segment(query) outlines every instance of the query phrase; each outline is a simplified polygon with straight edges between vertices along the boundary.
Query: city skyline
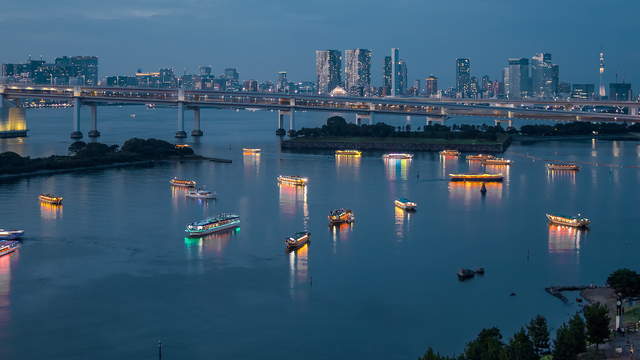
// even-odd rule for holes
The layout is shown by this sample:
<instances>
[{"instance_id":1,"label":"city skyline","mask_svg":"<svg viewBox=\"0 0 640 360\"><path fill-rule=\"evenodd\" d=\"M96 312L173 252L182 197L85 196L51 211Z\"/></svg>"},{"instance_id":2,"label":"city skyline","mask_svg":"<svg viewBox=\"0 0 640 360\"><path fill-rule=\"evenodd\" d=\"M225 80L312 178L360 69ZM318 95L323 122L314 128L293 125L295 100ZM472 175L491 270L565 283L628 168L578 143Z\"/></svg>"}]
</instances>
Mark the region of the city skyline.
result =
<instances>
[{"instance_id":1,"label":"city skyline","mask_svg":"<svg viewBox=\"0 0 640 360\"><path fill-rule=\"evenodd\" d=\"M619 14L614 4L591 1L582 2L567 16L569 9L557 8L549 0L531 6L508 4L509 19L501 19L501 23L482 23L477 32L469 33L448 25L455 19L475 23L477 15L499 15L496 5L491 7L492 14L480 4L423 4L408 0L397 6L408 5L415 9L403 20L385 17L390 5L379 2L352 2L339 15L329 11L337 2L328 0L315 13L309 5L280 0L268 9L263 5L249 1L244 4L187 2L184 7L178 8L168 2L116 2L108 9L95 5L78 3L76 7L60 6L46 14L51 20L64 17L72 24L66 27L50 26L45 30L41 23L42 15L27 11L28 5L11 4L0 17L0 30L7 30L19 23L28 27L5 40L2 62L20 62L28 56L52 58L62 53L95 55L101 59L101 75L129 73L141 66L147 71L171 66L179 74L185 69L194 74L200 65L212 65L216 73L227 67L237 67L246 78L271 79L277 71L286 70L291 80L314 79L313 52L321 48L340 49L368 48L373 51L372 83L381 83L384 56L392 46L402 49L403 57L409 64L409 83L433 74L437 75L443 87L455 83L450 63L461 57L470 58L473 64L473 72L499 79L503 59L529 56L541 52L553 53L556 64L572 64L563 70L562 78L569 82L598 84L599 51L604 48L607 58L606 82L614 82L617 73L619 81L640 83L634 68L640 57L628 44L638 27L627 14ZM207 11L215 10L223 14L242 13L247 20L259 17L260 21L247 21L243 29L234 29L229 20L232 16L211 15L218 20L216 27L227 26L233 30L221 38L215 38L215 46L203 47L198 44L210 43L214 33L201 30L209 28ZM399 22L409 23L424 10L433 15L429 17L430 29L425 42L416 42L414 36L406 34ZM357 25L341 20L358 15L358 6L368 7L372 23L386 22L385 29L371 27L364 31L350 31ZM594 22L596 13L605 18L615 15L618 24L616 37L609 36L607 31L585 33ZM287 26L273 25L269 15L283 9ZM545 19L530 19L532 12L553 5L553 12L545 12ZM63 42L61 35L73 33L79 41ZM523 31L513 36L514 23L520 23ZM313 35L314 42L298 40ZM262 41L270 35L275 41ZM257 53L266 54L255 61ZM245 8L246 3L252 4L254 8ZM184 40L184 34L189 34L188 42ZM555 27L559 23L563 24L562 29ZM68 15L78 15L69 20ZM73 30L82 27L82 32ZM527 28L537 30L530 33Z\"/></svg>"}]
</instances>

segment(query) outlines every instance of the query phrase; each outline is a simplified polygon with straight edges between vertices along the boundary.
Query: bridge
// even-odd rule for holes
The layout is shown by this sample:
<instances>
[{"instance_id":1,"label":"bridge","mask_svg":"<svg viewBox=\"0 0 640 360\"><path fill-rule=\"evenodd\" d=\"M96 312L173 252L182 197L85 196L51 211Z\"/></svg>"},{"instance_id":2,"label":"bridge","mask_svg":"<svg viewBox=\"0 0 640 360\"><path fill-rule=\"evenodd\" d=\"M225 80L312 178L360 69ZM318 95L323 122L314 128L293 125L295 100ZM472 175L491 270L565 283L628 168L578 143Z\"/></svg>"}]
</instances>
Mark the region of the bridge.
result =
<instances>
[{"instance_id":1,"label":"bridge","mask_svg":"<svg viewBox=\"0 0 640 360\"><path fill-rule=\"evenodd\" d=\"M433 122L442 122L450 116L483 116L497 118L495 122L506 122L508 126L512 126L512 120L518 118L563 121L614 122L640 122L640 102L626 101L574 100L511 100L489 99L442 99L420 98L327 96L198 90L141 88L47 86L0 84L0 106L15 105L24 99L40 99L70 101L74 106L71 137L77 139L83 136L80 127L80 110L82 106L90 107L91 129L88 133L89 138L100 136L97 126L97 107L110 104L131 105L151 104L177 107L177 125L176 138L186 138L184 114L187 110L194 112L194 127L191 136L202 136L200 110L204 108L260 110L277 110L277 129L284 133L285 117L289 117L289 130L295 130L295 111L320 111L354 113L356 123L361 124L363 119L372 125L375 114L391 114L407 116L407 121L414 117L424 117L427 125ZM595 109L602 107L619 109L619 113L585 111L585 107Z\"/></svg>"}]
</instances>

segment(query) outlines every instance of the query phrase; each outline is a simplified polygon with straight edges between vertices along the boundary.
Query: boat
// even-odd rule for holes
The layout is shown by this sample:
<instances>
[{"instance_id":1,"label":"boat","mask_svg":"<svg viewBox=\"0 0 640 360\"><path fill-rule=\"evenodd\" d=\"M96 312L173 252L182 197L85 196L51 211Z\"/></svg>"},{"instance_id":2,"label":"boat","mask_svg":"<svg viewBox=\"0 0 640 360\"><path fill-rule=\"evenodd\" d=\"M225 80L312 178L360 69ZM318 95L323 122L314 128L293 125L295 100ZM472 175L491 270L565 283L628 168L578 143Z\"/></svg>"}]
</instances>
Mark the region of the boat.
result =
<instances>
[{"instance_id":1,"label":"boat","mask_svg":"<svg viewBox=\"0 0 640 360\"><path fill-rule=\"evenodd\" d=\"M547 163L546 165L549 170L556 170L575 171L579 171L579 166L575 164L571 163Z\"/></svg>"},{"instance_id":2,"label":"boat","mask_svg":"<svg viewBox=\"0 0 640 360\"><path fill-rule=\"evenodd\" d=\"M308 180L307 178L298 176L293 176L279 175L277 179L278 183L283 184L295 185L300 186L304 186L307 184Z\"/></svg>"},{"instance_id":3,"label":"boat","mask_svg":"<svg viewBox=\"0 0 640 360\"><path fill-rule=\"evenodd\" d=\"M215 199L216 197L216 193L203 189L194 189L196 190L191 190L187 192L185 196L190 198L201 199Z\"/></svg>"},{"instance_id":4,"label":"boat","mask_svg":"<svg viewBox=\"0 0 640 360\"><path fill-rule=\"evenodd\" d=\"M459 156L460 154L460 152L458 150L446 149L441 151L438 153L442 156Z\"/></svg>"},{"instance_id":5,"label":"boat","mask_svg":"<svg viewBox=\"0 0 640 360\"><path fill-rule=\"evenodd\" d=\"M413 154L403 153L391 153L383 155L383 158L388 160L389 159L409 159L409 160L413 158Z\"/></svg>"},{"instance_id":6,"label":"boat","mask_svg":"<svg viewBox=\"0 0 640 360\"><path fill-rule=\"evenodd\" d=\"M396 199L394 202L395 206L401 208L405 210L416 210L417 206L417 204L405 198L399 198L401 199Z\"/></svg>"},{"instance_id":7,"label":"boat","mask_svg":"<svg viewBox=\"0 0 640 360\"><path fill-rule=\"evenodd\" d=\"M171 185L179 187L195 187L197 183L196 181L190 180L179 179L174 177L174 178L169 181Z\"/></svg>"},{"instance_id":8,"label":"boat","mask_svg":"<svg viewBox=\"0 0 640 360\"><path fill-rule=\"evenodd\" d=\"M186 148L190 148L191 146L192 145L184 144L177 144L176 143L175 148L179 149Z\"/></svg>"},{"instance_id":9,"label":"boat","mask_svg":"<svg viewBox=\"0 0 640 360\"><path fill-rule=\"evenodd\" d=\"M472 181L493 182L502 182L504 177L502 173L496 174L488 174L449 174L450 181Z\"/></svg>"},{"instance_id":10,"label":"boat","mask_svg":"<svg viewBox=\"0 0 640 360\"><path fill-rule=\"evenodd\" d=\"M63 197L56 196L51 194L40 194L38 199L42 202L57 205L61 205L63 201Z\"/></svg>"},{"instance_id":11,"label":"boat","mask_svg":"<svg viewBox=\"0 0 640 360\"><path fill-rule=\"evenodd\" d=\"M466 156L466 160L473 161L482 161L486 160L495 159L495 156L487 154L477 154L473 155L468 155Z\"/></svg>"},{"instance_id":12,"label":"boat","mask_svg":"<svg viewBox=\"0 0 640 360\"><path fill-rule=\"evenodd\" d=\"M362 152L357 150L336 150L335 153L336 156L361 156Z\"/></svg>"},{"instance_id":13,"label":"boat","mask_svg":"<svg viewBox=\"0 0 640 360\"><path fill-rule=\"evenodd\" d=\"M492 159L486 159L482 161L484 165L511 165L511 160L506 159L502 158L496 158Z\"/></svg>"},{"instance_id":14,"label":"boat","mask_svg":"<svg viewBox=\"0 0 640 360\"><path fill-rule=\"evenodd\" d=\"M243 148L243 154L250 155L259 154L261 153L261 149L257 148Z\"/></svg>"},{"instance_id":15,"label":"boat","mask_svg":"<svg viewBox=\"0 0 640 360\"><path fill-rule=\"evenodd\" d=\"M331 211L328 217L330 224L350 223L355 220L355 217L352 211L353 210L348 209L340 208L342 209L338 209Z\"/></svg>"},{"instance_id":16,"label":"boat","mask_svg":"<svg viewBox=\"0 0 640 360\"><path fill-rule=\"evenodd\" d=\"M185 231L189 237L201 237L215 232L237 227L240 223L240 219L239 215L223 213L216 216L194 222L187 225Z\"/></svg>"},{"instance_id":17,"label":"boat","mask_svg":"<svg viewBox=\"0 0 640 360\"><path fill-rule=\"evenodd\" d=\"M307 231L297 232L285 239L285 246L288 251L292 251L297 249L303 246L309 242L311 233Z\"/></svg>"},{"instance_id":18,"label":"boat","mask_svg":"<svg viewBox=\"0 0 640 360\"><path fill-rule=\"evenodd\" d=\"M0 240L15 240L19 239L23 237L25 231L23 230L14 230L0 229Z\"/></svg>"},{"instance_id":19,"label":"boat","mask_svg":"<svg viewBox=\"0 0 640 360\"><path fill-rule=\"evenodd\" d=\"M470 269L460 269L457 273L458 279L461 281L467 280L473 278L475 275L475 271L474 271Z\"/></svg>"},{"instance_id":20,"label":"boat","mask_svg":"<svg viewBox=\"0 0 640 360\"><path fill-rule=\"evenodd\" d=\"M17 241L0 241L0 256L8 255L8 254L12 253L17 250L19 246L19 242Z\"/></svg>"},{"instance_id":21,"label":"boat","mask_svg":"<svg viewBox=\"0 0 640 360\"><path fill-rule=\"evenodd\" d=\"M580 213L575 217L570 217L557 215L547 214L545 215L551 224L561 225L579 228L585 228L589 226L591 222L589 219L580 217Z\"/></svg>"}]
</instances>

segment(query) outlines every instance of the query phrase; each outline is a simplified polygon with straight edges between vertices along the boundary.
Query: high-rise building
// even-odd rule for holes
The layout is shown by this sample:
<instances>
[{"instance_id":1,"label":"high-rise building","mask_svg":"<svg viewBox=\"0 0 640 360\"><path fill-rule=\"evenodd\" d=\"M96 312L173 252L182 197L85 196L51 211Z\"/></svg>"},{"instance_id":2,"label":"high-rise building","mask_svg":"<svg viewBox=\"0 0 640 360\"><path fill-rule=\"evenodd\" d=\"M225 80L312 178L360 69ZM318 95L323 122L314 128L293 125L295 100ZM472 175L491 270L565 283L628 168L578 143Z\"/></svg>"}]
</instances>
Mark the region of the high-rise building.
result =
<instances>
[{"instance_id":1,"label":"high-rise building","mask_svg":"<svg viewBox=\"0 0 640 360\"><path fill-rule=\"evenodd\" d=\"M288 87L287 72L285 71L280 71L278 73L275 85L276 89L276 92L282 93L284 92L288 92Z\"/></svg>"},{"instance_id":2,"label":"high-rise building","mask_svg":"<svg viewBox=\"0 0 640 360\"><path fill-rule=\"evenodd\" d=\"M421 83L420 79L415 79L414 82L412 94L413 96L417 96L420 95L421 91Z\"/></svg>"},{"instance_id":3,"label":"high-rise building","mask_svg":"<svg viewBox=\"0 0 640 360\"><path fill-rule=\"evenodd\" d=\"M316 50L316 64L317 86L317 90L318 94L329 94L332 90L341 85L341 69L342 65L341 52L338 50Z\"/></svg>"},{"instance_id":4,"label":"high-rise building","mask_svg":"<svg viewBox=\"0 0 640 360\"><path fill-rule=\"evenodd\" d=\"M237 68L226 68L224 71L224 78L227 80L238 81L239 79L239 74L236 69Z\"/></svg>"},{"instance_id":5,"label":"high-rise building","mask_svg":"<svg viewBox=\"0 0 640 360\"><path fill-rule=\"evenodd\" d=\"M371 51L367 49L353 49L351 50L345 50L345 89L350 95L363 96L367 92L371 85Z\"/></svg>"},{"instance_id":6,"label":"high-rise building","mask_svg":"<svg viewBox=\"0 0 640 360\"><path fill-rule=\"evenodd\" d=\"M504 74L505 92L505 96L509 99L520 99L528 96L530 92L529 58L510 58L508 61L508 66L505 70Z\"/></svg>"},{"instance_id":7,"label":"high-rise building","mask_svg":"<svg viewBox=\"0 0 640 360\"><path fill-rule=\"evenodd\" d=\"M199 67L199 74L202 76L210 76L212 73L212 67L210 66L204 66L204 65Z\"/></svg>"},{"instance_id":8,"label":"high-rise building","mask_svg":"<svg viewBox=\"0 0 640 360\"><path fill-rule=\"evenodd\" d=\"M391 56L387 56L385 57L384 66L384 70L383 74L384 84L383 88L384 92L384 95L389 95L391 94L392 72L392 60Z\"/></svg>"},{"instance_id":9,"label":"high-rise building","mask_svg":"<svg viewBox=\"0 0 640 360\"><path fill-rule=\"evenodd\" d=\"M403 60L399 60L397 65L398 73L396 78L397 80L396 90L399 95L407 95L408 77L407 63Z\"/></svg>"},{"instance_id":10,"label":"high-rise building","mask_svg":"<svg viewBox=\"0 0 640 360\"><path fill-rule=\"evenodd\" d=\"M431 75L425 79L425 96L428 97L434 97L437 95L438 91L438 81L437 77Z\"/></svg>"},{"instance_id":11,"label":"high-rise building","mask_svg":"<svg viewBox=\"0 0 640 360\"><path fill-rule=\"evenodd\" d=\"M547 53L539 53L531 58L531 81L532 85L531 90L531 95L543 98L550 98L556 96L558 91L558 87L559 69L558 65L552 64L551 58L551 54Z\"/></svg>"},{"instance_id":12,"label":"high-rise building","mask_svg":"<svg viewBox=\"0 0 640 360\"><path fill-rule=\"evenodd\" d=\"M400 60L399 55L399 48L392 48L391 51L391 96L398 96L400 89L400 68L399 64Z\"/></svg>"},{"instance_id":13,"label":"high-rise building","mask_svg":"<svg viewBox=\"0 0 640 360\"><path fill-rule=\"evenodd\" d=\"M245 80L243 83L243 91L248 92L257 92L258 90L258 82L255 80L251 79L249 80Z\"/></svg>"},{"instance_id":14,"label":"high-rise building","mask_svg":"<svg viewBox=\"0 0 640 360\"><path fill-rule=\"evenodd\" d=\"M606 92L604 78L605 68L605 64L604 53L602 50L599 55L600 64L599 65L599 90L598 94L600 98L602 98L606 97Z\"/></svg>"},{"instance_id":15,"label":"high-rise building","mask_svg":"<svg viewBox=\"0 0 640 360\"><path fill-rule=\"evenodd\" d=\"M628 101L632 99L632 94L631 83L609 83L609 99L619 101Z\"/></svg>"},{"instance_id":16,"label":"high-rise building","mask_svg":"<svg viewBox=\"0 0 640 360\"><path fill-rule=\"evenodd\" d=\"M32 82L37 84L84 85L89 85L94 86L98 85L98 58L94 56L64 56L55 59L54 63L48 64L43 60L35 60L29 59L25 64L2 64L2 76L5 81Z\"/></svg>"},{"instance_id":17,"label":"high-rise building","mask_svg":"<svg viewBox=\"0 0 640 360\"><path fill-rule=\"evenodd\" d=\"M593 99L595 95L595 88L594 84L573 84L572 87L571 98L578 99Z\"/></svg>"},{"instance_id":18,"label":"high-rise building","mask_svg":"<svg viewBox=\"0 0 640 360\"><path fill-rule=\"evenodd\" d=\"M470 60L467 58L458 58L456 61L456 92L459 97L469 97L470 88L471 84L470 65Z\"/></svg>"}]
</instances>

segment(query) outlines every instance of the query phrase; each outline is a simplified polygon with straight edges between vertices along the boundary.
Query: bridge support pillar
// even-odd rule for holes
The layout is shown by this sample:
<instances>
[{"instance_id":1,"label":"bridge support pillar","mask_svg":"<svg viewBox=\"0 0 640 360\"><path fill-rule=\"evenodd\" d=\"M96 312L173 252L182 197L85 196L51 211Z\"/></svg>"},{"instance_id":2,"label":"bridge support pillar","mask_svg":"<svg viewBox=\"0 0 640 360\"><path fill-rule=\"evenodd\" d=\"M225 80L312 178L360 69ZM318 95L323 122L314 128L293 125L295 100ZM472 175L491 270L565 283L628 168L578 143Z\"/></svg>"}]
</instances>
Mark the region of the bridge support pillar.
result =
<instances>
[{"instance_id":1,"label":"bridge support pillar","mask_svg":"<svg viewBox=\"0 0 640 360\"><path fill-rule=\"evenodd\" d=\"M291 109L289 116L289 131L295 131L295 112L292 110Z\"/></svg>"},{"instance_id":2,"label":"bridge support pillar","mask_svg":"<svg viewBox=\"0 0 640 360\"><path fill-rule=\"evenodd\" d=\"M0 108L1 110L4 106L5 100L5 95L2 93L0 93Z\"/></svg>"},{"instance_id":3,"label":"bridge support pillar","mask_svg":"<svg viewBox=\"0 0 640 360\"><path fill-rule=\"evenodd\" d=\"M177 130L175 134L176 139L177 138L186 138L186 133L184 130L184 103L182 102L178 102L177 126Z\"/></svg>"},{"instance_id":4,"label":"bridge support pillar","mask_svg":"<svg viewBox=\"0 0 640 360\"><path fill-rule=\"evenodd\" d=\"M99 131L97 129L97 106L96 104L92 104L90 105L89 105L91 121L91 129L88 133L88 137L93 138L99 137L101 135Z\"/></svg>"},{"instance_id":5,"label":"bridge support pillar","mask_svg":"<svg viewBox=\"0 0 640 360\"><path fill-rule=\"evenodd\" d=\"M411 115L407 115L405 121L405 130L408 131L411 129L411 125L412 117Z\"/></svg>"},{"instance_id":6,"label":"bridge support pillar","mask_svg":"<svg viewBox=\"0 0 640 360\"><path fill-rule=\"evenodd\" d=\"M629 109L629 115L638 116L639 114L639 107L637 106L630 106Z\"/></svg>"},{"instance_id":7,"label":"bridge support pillar","mask_svg":"<svg viewBox=\"0 0 640 360\"><path fill-rule=\"evenodd\" d=\"M426 125L433 125L434 123L438 123L442 125L444 125L447 118L446 116L427 116L426 119Z\"/></svg>"},{"instance_id":8,"label":"bridge support pillar","mask_svg":"<svg viewBox=\"0 0 640 360\"><path fill-rule=\"evenodd\" d=\"M277 125L276 134L279 135L285 135L284 123L284 119L285 113L283 110L278 110L277 113Z\"/></svg>"},{"instance_id":9,"label":"bridge support pillar","mask_svg":"<svg viewBox=\"0 0 640 360\"><path fill-rule=\"evenodd\" d=\"M203 136L203 132L201 129L201 115L200 108L195 108L193 109L194 115L194 128L191 133L191 135L195 137L202 136Z\"/></svg>"},{"instance_id":10,"label":"bridge support pillar","mask_svg":"<svg viewBox=\"0 0 640 360\"><path fill-rule=\"evenodd\" d=\"M495 119L494 121L494 125L497 126L497 125L505 123L507 125L506 129L513 127L513 120L505 120Z\"/></svg>"},{"instance_id":11,"label":"bridge support pillar","mask_svg":"<svg viewBox=\"0 0 640 360\"><path fill-rule=\"evenodd\" d=\"M361 124L362 126L362 121L365 120L367 121L368 125L373 125L373 114L372 112L368 112L366 113L356 113L356 119L355 117L356 125L360 126Z\"/></svg>"},{"instance_id":12,"label":"bridge support pillar","mask_svg":"<svg viewBox=\"0 0 640 360\"><path fill-rule=\"evenodd\" d=\"M80 130L80 119L81 103L80 99L76 97L73 101L74 104L73 109L73 120L72 127L73 125L73 130L70 136L72 140L73 139L80 139L84 136Z\"/></svg>"}]
</instances>

